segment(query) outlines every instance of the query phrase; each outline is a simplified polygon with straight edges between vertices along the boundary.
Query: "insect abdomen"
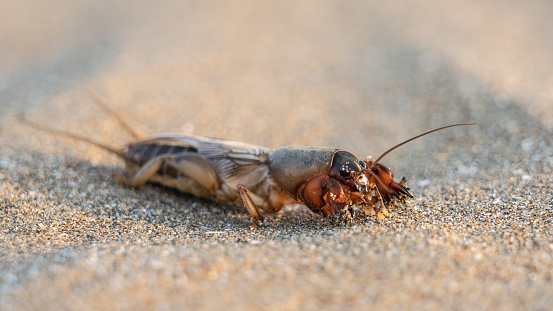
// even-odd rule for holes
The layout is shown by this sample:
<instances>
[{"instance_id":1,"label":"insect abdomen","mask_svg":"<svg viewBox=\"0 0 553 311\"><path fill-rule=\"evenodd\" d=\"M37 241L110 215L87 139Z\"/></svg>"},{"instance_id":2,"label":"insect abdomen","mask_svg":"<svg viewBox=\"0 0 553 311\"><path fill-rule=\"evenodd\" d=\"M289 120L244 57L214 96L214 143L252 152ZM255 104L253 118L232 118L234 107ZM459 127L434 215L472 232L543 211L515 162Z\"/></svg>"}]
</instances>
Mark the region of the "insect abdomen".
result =
<instances>
[{"instance_id":1,"label":"insect abdomen","mask_svg":"<svg viewBox=\"0 0 553 311\"><path fill-rule=\"evenodd\" d=\"M188 152L196 152L198 151L194 148L179 145L157 144L142 144L138 145L131 145L126 152L127 160L132 162L140 166L144 165L147 162L157 157L164 155L173 155ZM172 167L164 163L158 171L158 174L178 178L178 172Z\"/></svg>"}]
</instances>

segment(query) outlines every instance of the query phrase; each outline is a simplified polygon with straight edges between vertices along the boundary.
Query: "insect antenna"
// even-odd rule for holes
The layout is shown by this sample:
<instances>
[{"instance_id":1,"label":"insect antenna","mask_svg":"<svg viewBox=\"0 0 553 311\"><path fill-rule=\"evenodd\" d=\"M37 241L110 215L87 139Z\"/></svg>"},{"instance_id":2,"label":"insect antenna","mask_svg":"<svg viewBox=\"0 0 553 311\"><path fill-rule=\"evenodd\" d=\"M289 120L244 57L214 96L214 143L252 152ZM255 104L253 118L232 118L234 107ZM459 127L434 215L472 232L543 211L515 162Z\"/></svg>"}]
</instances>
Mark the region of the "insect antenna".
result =
<instances>
[{"instance_id":1,"label":"insect antenna","mask_svg":"<svg viewBox=\"0 0 553 311\"><path fill-rule=\"evenodd\" d=\"M56 129L50 127L42 124L36 123L25 118L22 113L16 116L18 120L36 129L50 133L54 135L71 138L77 140L86 142L94 145L119 156L124 159L126 159L126 157L122 150L119 150L115 148L101 143L87 137L82 136L74 134L70 132Z\"/></svg>"},{"instance_id":2,"label":"insect antenna","mask_svg":"<svg viewBox=\"0 0 553 311\"><path fill-rule=\"evenodd\" d=\"M392 151L405 144L419 138L428 134L448 128L452 127L470 125L474 125L478 123L476 122L477 123L465 124L457 124L441 127L421 134L407 140L391 148L386 151L373 162L369 168L370 169L372 169L381 159Z\"/></svg>"},{"instance_id":3,"label":"insect antenna","mask_svg":"<svg viewBox=\"0 0 553 311\"><path fill-rule=\"evenodd\" d=\"M88 88L83 88L89 95L93 100L95 105L104 111L108 115L114 118L117 122L123 128L136 140L144 136L135 131L128 123L107 104L105 102L99 95Z\"/></svg>"}]
</instances>

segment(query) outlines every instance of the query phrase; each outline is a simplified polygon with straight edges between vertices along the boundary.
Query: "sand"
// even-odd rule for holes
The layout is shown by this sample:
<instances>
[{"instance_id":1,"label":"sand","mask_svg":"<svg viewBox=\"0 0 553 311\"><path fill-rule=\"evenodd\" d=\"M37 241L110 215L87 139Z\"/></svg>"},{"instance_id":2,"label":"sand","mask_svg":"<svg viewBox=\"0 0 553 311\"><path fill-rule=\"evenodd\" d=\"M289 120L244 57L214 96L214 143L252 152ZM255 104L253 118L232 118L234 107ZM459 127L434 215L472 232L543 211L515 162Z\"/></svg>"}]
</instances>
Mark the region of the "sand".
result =
<instances>
[{"instance_id":1,"label":"sand","mask_svg":"<svg viewBox=\"0 0 553 311\"><path fill-rule=\"evenodd\" d=\"M549 1L393 1L389 2L291 1L167 1L160 3L58 0L41 3L2 1L0 12L0 188L0 304L2 310L220 310L457 309L549 309L553 303L552 169L553 165L553 42L550 28L553 6ZM288 206L278 214L267 214L263 227L250 231L250 217L242 205L212 202L150 184L134 191L109 176L123 167L122 161L97 147L31 129L14 118L20 113L33 120L121 148L133 138L93 104L90 92L97 94L142 134L177 132L237 140L275 148L282 146L329 146L346 149L361 158L377 155L399 142L426 130L458 122L479 122L477 126L449 129L415 141L393 152L382 161L399 177L406 176L415 198L394 207L384 220L355 213L353 218L322 219L300 205Z\"/></svg>"}]
</instances>

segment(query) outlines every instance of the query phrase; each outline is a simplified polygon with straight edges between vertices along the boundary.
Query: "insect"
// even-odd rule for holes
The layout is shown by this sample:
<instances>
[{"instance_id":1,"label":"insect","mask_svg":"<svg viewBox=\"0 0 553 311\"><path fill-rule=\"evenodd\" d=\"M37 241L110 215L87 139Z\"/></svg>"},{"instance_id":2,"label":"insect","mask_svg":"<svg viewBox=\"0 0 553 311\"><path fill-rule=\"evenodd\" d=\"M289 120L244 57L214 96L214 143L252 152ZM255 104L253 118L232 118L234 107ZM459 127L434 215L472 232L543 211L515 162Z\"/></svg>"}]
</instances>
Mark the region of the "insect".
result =
<instances>
[{"instance_id":1,"label":"insect","mask_svg":"<svg viewBox=\"0 0 553 311\"><path fill-rule=\"evenodd\" d=\"M147 182L152 182L200 197L229 202L243 202L252 219L252 228L256 228L264 219L263 213L277 212L290 203L302 203L315 213L325 217L334 214L341 214L357 205L361 206L367 215L376 215L381 218L388 214L386 203L395 200L401 201L412 197L404 177L397 183L390 169L380 163L381 159L396 148L425 135L447 128L472 124L457 124L441 127L424 133L407 140L389 149L374 161L360 160L351 153L340 149L312 147L284 147L273 150L265 147L234 141L190 135L169 134L153 136L142 139L112 110L95 95L95 103L107 113L112 115L136 139L121 150L100 143L88 138L35 123L20 116L21 121L41 130L94 144L121 157L125 161L127 174L114 173L115 177L124 184L138 189Z\"/></svg>"}]
</instances>

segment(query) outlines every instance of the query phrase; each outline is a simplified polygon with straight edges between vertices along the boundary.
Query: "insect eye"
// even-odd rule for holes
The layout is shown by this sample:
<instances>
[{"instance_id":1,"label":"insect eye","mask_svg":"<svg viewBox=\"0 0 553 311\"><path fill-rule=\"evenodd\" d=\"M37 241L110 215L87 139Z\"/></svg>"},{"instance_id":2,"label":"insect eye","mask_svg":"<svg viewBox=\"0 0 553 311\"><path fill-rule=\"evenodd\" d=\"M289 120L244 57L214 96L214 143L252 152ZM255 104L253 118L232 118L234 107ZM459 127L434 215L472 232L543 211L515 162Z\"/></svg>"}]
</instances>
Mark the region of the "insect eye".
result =
<instances>
[{"instance_id":1,"label":"insect eye","mask_svg":"<svg viewBox=\"0 0 553 311\"><path fill-rule=\"evenodd\" d=\"M350 170L351 169L347 166L344 165L340 167L339 172L340 170L340 175L344 177L347 176L349 176Z\"/></svg>"}]
</instances>

